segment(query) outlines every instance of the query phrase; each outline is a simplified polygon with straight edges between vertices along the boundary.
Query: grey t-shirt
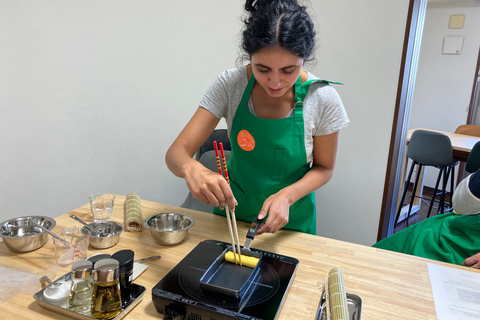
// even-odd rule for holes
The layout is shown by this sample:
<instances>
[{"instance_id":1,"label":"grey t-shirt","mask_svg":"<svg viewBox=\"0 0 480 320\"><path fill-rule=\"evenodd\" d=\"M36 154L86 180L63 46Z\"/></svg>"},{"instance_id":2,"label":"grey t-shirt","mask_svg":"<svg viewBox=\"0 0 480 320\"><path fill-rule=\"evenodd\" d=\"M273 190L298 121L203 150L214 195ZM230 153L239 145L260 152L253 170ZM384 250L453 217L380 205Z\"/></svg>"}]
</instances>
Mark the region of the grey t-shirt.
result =
<instances>
[{"instance_id":1,"label":"grey t-shirt","mask_svg":"<svg viewBox=\"0 0 480 320\"><path fill-rule=\"evenodd\" d=\"M313 159L313 136L327 135L337 131L348 125L349 120L341 100L335 89L326 83L320 82L312 83L304 100L303 107L305 143L307 158L309 164ZM229 69L220 74L206 92L199 105L204 108L220 119L225 117L229 135L235 114L248 82L247 67L241 67L239 68ZM248 109L255 115L255 111L251 99L248 100ZM308 80L318 78L308 72ZM287 117L293 115L293 105L292 109Z\"/></svg>"}]
</instances>

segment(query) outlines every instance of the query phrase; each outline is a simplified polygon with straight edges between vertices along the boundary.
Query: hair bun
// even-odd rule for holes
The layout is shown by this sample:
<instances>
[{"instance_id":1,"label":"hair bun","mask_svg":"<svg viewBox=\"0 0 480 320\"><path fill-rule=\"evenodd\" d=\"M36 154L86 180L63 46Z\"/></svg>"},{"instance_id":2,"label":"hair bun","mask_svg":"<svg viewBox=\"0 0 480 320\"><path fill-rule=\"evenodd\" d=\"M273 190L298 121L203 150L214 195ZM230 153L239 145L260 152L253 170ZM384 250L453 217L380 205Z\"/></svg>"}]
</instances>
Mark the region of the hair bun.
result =
<instances>
[{"instance_id":1,"label":"hair bun","mask_svg":"<svg viewBox=\"0 0 480 320\"><path fill-rule=\"evenodd\" d=\"M298 7L300 6L296 0L246 0L245 6L245 10L248 12L253 13L258 10L265 9L263 8L268 8L280 6L291 7L291 6Z\"/></svg>"}]
</instances>

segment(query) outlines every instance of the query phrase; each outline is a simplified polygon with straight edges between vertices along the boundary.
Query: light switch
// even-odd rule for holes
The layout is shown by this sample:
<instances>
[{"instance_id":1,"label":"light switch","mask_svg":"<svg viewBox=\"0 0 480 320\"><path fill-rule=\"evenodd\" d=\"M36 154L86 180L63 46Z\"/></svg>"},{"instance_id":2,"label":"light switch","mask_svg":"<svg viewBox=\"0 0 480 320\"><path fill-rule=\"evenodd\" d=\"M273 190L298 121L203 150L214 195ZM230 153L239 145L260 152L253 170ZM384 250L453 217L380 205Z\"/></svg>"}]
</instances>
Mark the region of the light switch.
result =
<instances>
[{"instance_id":1,"label":"light switch","mask_svg":"<svg viewBox=\"0 0 480 320\"><path fill-rule=\"evenodd\" d=\"M458 55L462 53L463 43L464 37L460 36L450 36L444 38L443 49L442 53L445 54L451 54Z\"/></svg>"},{"instance_id":2,"label":"light switch","mask_svg":"<svg viewBox=\"0 0 480 320\"><path fill-rule=\"evenodd\" d=\"M452 15L450 16L449 27L451 29L461 29L464 27L465 15L463 14L461 15Z\"/></svg>"}]
</instances>

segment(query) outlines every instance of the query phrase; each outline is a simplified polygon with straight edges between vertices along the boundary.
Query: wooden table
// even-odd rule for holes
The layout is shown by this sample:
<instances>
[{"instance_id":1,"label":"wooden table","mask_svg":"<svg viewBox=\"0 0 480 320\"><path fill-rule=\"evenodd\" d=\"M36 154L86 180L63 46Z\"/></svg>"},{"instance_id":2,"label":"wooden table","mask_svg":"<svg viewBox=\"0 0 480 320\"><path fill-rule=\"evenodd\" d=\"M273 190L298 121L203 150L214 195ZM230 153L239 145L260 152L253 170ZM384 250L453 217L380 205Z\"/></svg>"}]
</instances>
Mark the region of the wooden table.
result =
<instances>
[{"instance_id":1,"label":"wooden table","mask_svg":"<svg viewBox=\"0 0 480 320\"><path fill-rule=\"evenodd\" d=\"M297 258L300 262L293 282L278 319L314 319L319 302L322 284L331 267L339 267L343 271L347 291L359 295L363 301L362 319L436 319L433 297L426 263L435 261L317 236L283 230L273 234L259 235L252 243L251 247ZM145 262L150 267L134 282L147 288L143 300L127 315L125 319L162 319L163 315L156 311L152 301L151 289L161 279L187 254L200 242L207 239L213 239L228 242L229 238L225 217L173 206L142 200L143 219L155 213L173 211L187 213L195 219L195 226L190 230L184 242L175 246L162 246L155 243L147 229L137 233L123 232L120 241L115 247L103 250L89 250L89 256L100 252L111 253L128 248L134 250L136 259L156 255L162 255L160 260ZM0 265L29 270L37 270L38 275L43 275L49 267L57 272L52 277L59 277L69 271L69 267L62 267L56 271L53 265L53 252L49 249L51 238L48 243L37 251L20 254L11 252L0 242ZM20 294L13 300L0 306L0 312L9 319L68 319L68 318L42 308L34 301L33 294ZM59 233L62 226L74 225L81 226L67 216L73 213L86 221L91 221L90 206L86 205L56 218L57 225L53 231ZM112 220L123 223L123 210L124 196L116 196ZM240 238L245 239L248 223L238 221ZM444 265L454 266L445 263L435 262Z\"/></svg>"}]
</instances>

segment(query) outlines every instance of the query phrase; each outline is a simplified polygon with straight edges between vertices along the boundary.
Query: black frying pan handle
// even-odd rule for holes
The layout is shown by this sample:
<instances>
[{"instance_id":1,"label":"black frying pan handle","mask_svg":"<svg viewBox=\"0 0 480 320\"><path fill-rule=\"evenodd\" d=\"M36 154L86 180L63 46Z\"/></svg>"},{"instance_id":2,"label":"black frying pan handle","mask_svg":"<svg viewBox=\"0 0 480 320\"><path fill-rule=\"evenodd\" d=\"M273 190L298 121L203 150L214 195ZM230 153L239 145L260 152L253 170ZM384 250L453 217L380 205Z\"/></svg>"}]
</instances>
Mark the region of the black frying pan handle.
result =
<instances>
[{"instance_id":1,"label":"black frying pan handle","mask_svg":"<svg viewBox=\"0 0 480 320\"><path fill-rule=\"evenodd\" d=\"M261 220L258 219L258 215L257 215L250 226L247 233L246 237L251 239L253 240L257 232L259 225L264 221L266 217L265 217Z\"/></svg>"}]
</instances>

